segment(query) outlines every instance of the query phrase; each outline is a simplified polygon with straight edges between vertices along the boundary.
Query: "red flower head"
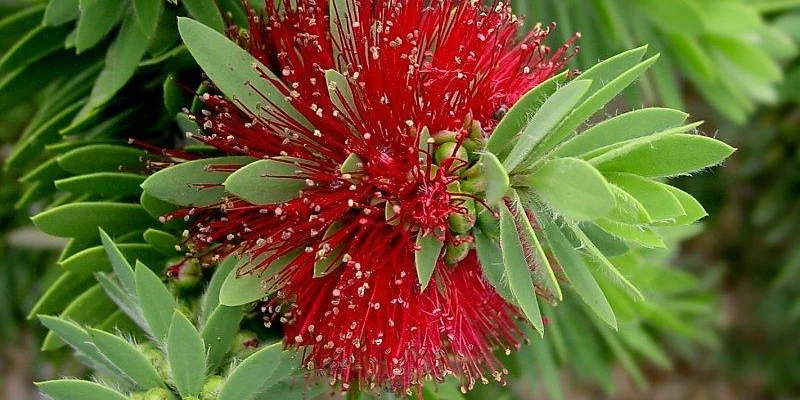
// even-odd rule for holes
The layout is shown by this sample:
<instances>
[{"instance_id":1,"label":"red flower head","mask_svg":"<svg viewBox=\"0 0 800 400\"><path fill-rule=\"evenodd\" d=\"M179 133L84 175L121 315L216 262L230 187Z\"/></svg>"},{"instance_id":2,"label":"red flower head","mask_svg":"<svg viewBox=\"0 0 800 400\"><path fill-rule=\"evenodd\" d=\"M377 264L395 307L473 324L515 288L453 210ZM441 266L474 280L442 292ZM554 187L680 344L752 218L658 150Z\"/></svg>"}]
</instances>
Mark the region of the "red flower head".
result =
<instances>
[{"instance_id":1,"label":"red flower head","mask_svg":"<svg viewBox=\"0 0 800 400\"><path fill-rule=\"evenodd\" d=\"M475 1L372 0L348 1L298 0L291 2L267 2L266 19L251 13L249 35L232 29L229 34L260 62L259 75L282 93L284 105L264 94L261 110L247 109L243 103L216 95L204 95L205 112L194 116L205 132L196 138L230 154L259 157L263 180L262 196L228 196L222 204L180 212L196 215L189 235L193 248L220 258L236 252L251 260L240 273L262 273L268 293L267 320L283 322L286 346L302 348L307 368L327 370L333 381L373 388L379 386L403 392L427 378L456 374L468 388L478 380L501 379L504 371L492 351L516 348L523 337L517 325L518 310L503 299L485 279L472 247L470 231L479 212L486 209L476 192L477 158L496 123L523 94L561 69L569 56L567 44L552 52L542 44L550 29L536 28L520 40L521 21L500 3L488 8Z\"/></svg>"}]
</instances>

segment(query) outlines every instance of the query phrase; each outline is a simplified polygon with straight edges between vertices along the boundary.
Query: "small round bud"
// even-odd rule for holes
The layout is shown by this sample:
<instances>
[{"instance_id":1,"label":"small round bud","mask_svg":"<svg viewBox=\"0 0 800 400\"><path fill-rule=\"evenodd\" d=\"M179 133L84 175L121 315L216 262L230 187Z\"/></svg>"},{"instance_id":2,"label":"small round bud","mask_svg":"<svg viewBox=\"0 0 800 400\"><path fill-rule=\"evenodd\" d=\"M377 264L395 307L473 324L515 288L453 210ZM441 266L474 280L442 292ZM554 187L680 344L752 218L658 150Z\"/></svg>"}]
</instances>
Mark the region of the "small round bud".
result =
<instances>
[{"instance_id":1,"label":"small round bud","mask_svg":"<svg viewBox=\"0 0 800 400\"><path fill-rule=\"evenodd\" d=\"M194 289L200 283L203 274L202 269L196 262L189 262L184 264L174 273L173 280L177 289L182 291Z\"/></svg>"},{"instance_id":2,"label":"small round bud","mask_svg":"<svg viewBox=\"0 0 800 400\"><path fill-rule=\"evenodd\" d=\"M175 398L171 392L166 389L162 388L154 388L146 392L143 399L146 400L174 400Z\"/></svg>"},{"instance_id":3,"label":"small round bud","mask_svg":"<svg viewBox=\"0 0 800 400\"><path fill-rule=\"evenodd\" d=\"M223 384L225 380L220 376L216 375L212 375L207 378L202 387L199 400L217 400Z\"/></svg>"},{"instance_id":4,"label":"small round bud","mask_svg":"<svg viewBox=\"0 0 800 400\"><path fill-rule=\"evenodd\" d=\"M447 265L454 265L466 258L471 248L471 243L467 242L463 242L457 245L456 245L451 242L446 245L445 254L444 260Z\"/></svg>"},{"instance_id":5,"label":"small round bud","mask_svg":"<svg viewBox=\"0 0 800 400\"><path fill-rule=\"evenodd\" d=\"M456 142L457 140L458 132L450 131L446 130L442 130L432 134L431 137L434 141L434 143L439 144L447 143L452 142Z\"/></svg>"},{"instance_id":6,"label":"small round bud","mask_svg":"<svg viewBox=\"0 0 800 400\"><path fill-rule=\"evenodd\" d=\"M449 158L453 157L462 160L468 160L468 155L466 149L454 142L448 142L439 146L434 156L434 160L438 165L442 165L443 162Z\"/></svg>"},{"instance_id":7,"label":"small round bud","mask_svg":"<svg viewBox=\"0 0 800 400\"><path fill-rule=\"evenodd\" d=\"M246 358L253 354L258 348L260 344L260 341L255 333L247 330L242 330L238 332L232 348L232 351L235 357L241 360Z\"/></svg>"}]
</instances>

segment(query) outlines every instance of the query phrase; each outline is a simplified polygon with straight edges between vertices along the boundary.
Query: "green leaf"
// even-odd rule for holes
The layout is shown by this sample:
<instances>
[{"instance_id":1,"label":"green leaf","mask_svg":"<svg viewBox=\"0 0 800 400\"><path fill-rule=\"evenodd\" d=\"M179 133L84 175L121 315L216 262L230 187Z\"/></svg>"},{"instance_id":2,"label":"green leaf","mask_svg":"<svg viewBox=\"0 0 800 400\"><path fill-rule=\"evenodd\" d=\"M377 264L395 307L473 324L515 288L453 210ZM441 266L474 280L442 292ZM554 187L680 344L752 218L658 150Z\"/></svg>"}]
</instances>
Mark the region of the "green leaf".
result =
<instances>
[{"instance_id":1,"label":"green leaf","mask_svg":"<svg viewBox=\"0 0 800 400\"><path fill-rule=\"evenodd\" d=\"M572 135L575 130L643 74L657 60L658 56L652 57L617 75L607 76L608 73L616 72L616 68L641 56L639 52L646 50L642 48L623 53L604 62L587 71L582 75L582 79L592 79L592 86L589 90L590 95L546 138L539 145L533 153L532 159L536 160L558 145L565 139ZM595 73L593 68L598 68Z\"/></svg>"},{"instance_id":2,"label":"green leaf","mask_svg":"<svg viewBox=\"0 0 800 400\"><path fill-rule=\"evenodd\" d=\"M221 184L231 175L229 171L231 167L243 166L253 161L253 157L239 156L226 157L203 159L186 162L161 170L150 176L141 186L148 195L173 204L190 207L201 207L219 203L226 194L225 189ZM214 166L225 166L222 172L213 170Z\"/></svg>"},{"instance_id":3,"label":"green leaf","mask_svg":"<svg viewBox=\"0 0 800 400\"><path fill-rule=\"evenodd\" d=\"M103 321L117 308L108 298L102 289L99 285L95 285L78 296L68 305L60 315L61 319L67 319L89 326L100 326ZM42 350L47 351L57 349L65 344L51 333L46 336L42 346Z\"/></svg>"},{"instance_id":4,"label":"green leaf","mask_svg":"<svg viewBox=\"0 0 800 400\"><path fill-rule=\"evenodd\" d=\"M544 102L522 132L514 147L502 163L506 171L512 171L525 160L533 148L561 122L574 108L584 96L592 82L589 80L577 79L559 89Z\"/></svg>"},{"instance_id":5,"label":"green leaf","mask_svg":"<svg viewBox=\"0 0 800 400\"><path fill-rule=\"evenodd\" d=\"M282 343L274 343L261 349L246 359L232 371L224 383L219 395L218 400L253 400L266 388L275 383L271 379L275 373L280 362Z\"/></svg>"},{"instance_id":6,"label":"green leaf","mask_svg":"<svg viewBox=\"0 0 800 400\"><path fill-rule=\"evenodd\" d=\"M141 388L146 389L164 387L163 381L156 370L151 363L139 350L126 340L106 332L100 330L89 328L87 331L94 344L105 357L122 372L135 381Z\"/></svg>"},{"instance_id":7,"label":"green leaf","mask_svg":"<svg viewBox=\"0 0 800 400\"><path fill-rule=\"evenodd\" d=\"M602 253L578 226L574 223L567 221L566 223L570 230L586 250L593 260L599 263L603 270L613 282L628 293L636 300L644 300L644 296Z\"/></svg>"},{"instance_id":8,"label":"green leaf","mask_svg":"<svg viewBox=\"0 0 800 400\"><path fill-rule=\"evenodd\" d=\"M127 292L118 282L112 274L104 273L96 273L94 277L105 293L118 308L140 328L145 331L147 330L147 325L140 312L135 295Z\"/></svg>"},{"instance_id":9,"label":"green leaf","mask_svg":"<svg viewBox=\"0 0 800 400\"><path fill-rule=\"evenodd\" d=\"M181 36L188 49L203 70L227 98L239 103L247 110L269 121L276 119L266 110L275 106L292 118L309 128L312 127L305 117L296 110L286 99L281 88L274 87L274 83L282 81L268 69L256 60L251 55L218 32L196 21L185 18L178 18L178 25Z\"/></svg>"},{"instance_id":10,"label":"green leaf","mask_svg":"<svg viewBox=\"0 0 800 400\"><path fill-rule=\"evenodd\" d=\"M183 0L184 5L192 17L203 24L219 32L223 32L224 33L226 26L216 2L213 0Z\"/></svg>"},{"instance_id":11,"label":"green leaf","mask_svg":"<svg viewBox=\"0 0 800 400\"><path fill-rule=\"evenodd\" d=\"M510 179L507 172L497 157L490 152L486 152L482 157L482 161L484 169L484 173L486 197L487 204L493 206L502 200L505 196L510 188Z\"/></svg>"},{"instance_id":12,"label":"green leaf","mask_svg":"<svg viewBox=\"0 0 800 400\"><path fill-rule=\"evenodd\" d=\"M482 268L484 277L495 289L500 294L508 301L513 301L513 298L509 290L508 286L503 280L505 269L501 250L495 239L488 236L478 228L473 230L476 252Z\"/></svg>"},{"instance_id":13,"label":"green leaf","mask_svg":"<svg viewBox=\"0 0 800 400\"><path fill-rule=\"evenodd\" d=\"M112 270L114 260L109 261L108 249L103 246L98 246L83 250L61 261L61 267L68 271L83 274ZM127 259L132 261L139 260L150 265L157 265L158 262L164 262L164 257L149 244L135 243L124 243L116 246L118 252Z\"/></svg>"},{"instance_id":14,"label":"green leaf","mask_svg":"<svg viewBox=\"0 0 800 400\"><path fill-rule=\"evenodd\" d=\"M235 338L240 328L240 323L244 315L243 307L231 307L219 304L211 314L208 320L203 327L201 335L207 349L206 364L207 370L210 374L218 369L224 358L230 351Z\"/></svg>"},{"instance_id":15,"label":"green leaf","mask_svg":"<svg viewBox=\"0 0 800 400\"><path fill-rule=\"evenodd\" d=\"M535 293L530 271L523 246L516 228L513 216L506 205L502 204L500 208L501 216L500 221L502 257L508 279L510 290L518 305L528 320L543 338L544 332L544 325Z\"/></svg>"},{"instance_id":16,"label":"green leaf","mask_svg":"<svg viewBox=\"0 0 800 400\"><path fill-rule=\"evenodd\" d=\"M88 381L69 379L62 379L36 383L37 387L46 395L55 400L73 400L77 399L86 400L127 400L128 397L114 390L96 383Z\"/></svg>"},{"instance_id":17,"label":"green leaf","mask_svg":"<svg viewBox=\"0 0 800 400\"><path fill-rule=\"evenodd\" d=\"M12 71L30 64L62 48L63 46L63 38L66 34L67 30L63 28L51 28L40 26L30 31L11 48L7 50L0 60L0 74L4 74Z\"/></svg>"},{"instance_id":18,"label":"green leaf","mask_svg":"<svg viewBox=\"0 0 800 400\"><path fill-rule=\"evenodd\" d=\"M158 23L159 20L163 11L163 0L133 0L133 6L137 22L144 35L148 40L152 40L155 34Z\"/></svg>"},{"instance_id":19,"label":"green leaf","mask_svg":"<svg viewBox=\"0 0 800 400\"><path fill-rule=\"evenodd\" d=\"M124 1L86 0L80 0L80 17L77 26L75 41L75 45L78 53L81 53L93 47L97 44L118 24L120 17L124 12L127 7L128 3Z\"/></svg>"},{"instance_id":20,"label":"green leaf","mask_svg":"<svg viewBox=\"0 0 800 400\"><path fill-rule=\"evenodd\" d=\"M709 45L717 49L735 65L743 71L756 77L761 78L769 82L775 82L780 81L783 77L782 69L767 53L758 46L755 46L742 39L734 37L710 36L705 39Z\"/></svg>"},{"instance_id":21,"label":"green leaf","mask_svg":"<svg viewBox=\"0 0 800 400\"><path fill-rule=\"evenodd\" d=\"M180 246L183 240L169 233L159 230L150 228L143 233L143 237L145 241L162 254L169 257L179 255L180 251L176 249L176 246Z\"/></svg>"},{"instance_id":22,"label":"green leaf","mask_svg":"<svg viewBox=\"0 0 800 400\"><path fill-rule=\"evenodd\" d=\"M80 238L95 237L98 227L113 235L122 234L144 229L154 224L154 220L148 215L142 207L137 204L133 204L98 202L89 202L85 203L71 203L47 210L33 217L32 221L39 229L48 234L60 237L75 237Z\"/></svg>"},{"instance_id":23,"label":"green leaf","mask_svg":"<svg viewBox=\"0 0 800 400\"><path fill-rule=\"evenodd\" d=\"M514 191L512 199L514 205L513 209L518 212L515 216L515 222L520 239L528 253L527 259L534 262L532 270L536 288L541 290L546 296L541 296L552 302L559 301L563 299L562 293L548 259L523 205L517 192Z\"/></svg>"},{"instance_id":24,"label":"green leaf","mask_svg":"<svg viewBox=\"0 0 800 400\"><path fill-rule=\"evenodd\" d=\"M105 362L104 358L96 347L92 343L91 338L85 330L77 324L71 321L61 318L50 316L40 315L39 319L43 325L59 338L65 342L79 354L98 366L103 366Z\"/></svg>"},{"instance_id":25,"label":"green leaf","mask_svg":"<svg viewBox=\"0 0 800 400\"><path fill-rule=\"evenodd\" d=\"M529 176L528 182L537 195L552 209L559 214L576 221L591 221L606 215L612 210L615 204L615 199L609 185L600 173L588 163L582 160L574 158L561 158L546 162Z\"/></svg>"},{"instance_id":26,"label":"green leaf","mask_svg":"<svg viewBox=\"0 0 800 400\"><path fill-rule=\"evenodd\" d=\"M431 234L423 235L420 231L417 235L415 255L415 262L417 275L421 288L421 292L426 289L432 277L444 244L435 234Z\"/></svg>"},{"instance_id":27,"label":"green leaf","mask_svg":"<svg viewBox=\"0 0 800 400\"><path fill-rule=\"evenodd\" d=\"M180 311L174 310L169 328L166 346L166 354L170 367L173 383L182 397L199 396L205 377L206 366L205 361L205 348L202 336L188 319Z\"/></svg>"},{"instance_id":28,"label":"green leaf","mask_svg":"<svg viewBox=\"0 0 800 400\"><path fill-rule=\"evenodd\" d=\"M59 140L58 130L64 127L80 108L82 107L85 100L80 100L63 109L50 119L40 125L28 135L20 139L6 159L4 167L6 171L17 169L28 163L40 154L44 146L55 142Z\"/></svg>"},{"instance_id":29,"label":"green leaf","mask_svg":"<svg viewBox=\"0 0 800 400\"><path fill-rule=\"evenodd\" d=\"M529 122L531 115L535 113L548 97L552 95L563 82L567 80L568 73L564 72L553 77L535 87L518 100L498 124L486 144L486 151L495 154L501 154L506 147L512 142L514 138Z\"/></svg>"},{"instance_id":30,"label":"green leaf","mask_svg":"<svg viewBox=\"0 0 800 400\"><path fill-rule=\"evenodd\" d=\"M610 173L605 176L609 182L620 188L635 198L644 208L653 220L662 220L673 219L686 214L679 200L667 189L661 184L639 176L634 174L624 173Z\"/></svg>"},{"instance_id":31,"label":"green leaf","mask_svg":"<svg viewBox=\"0 0 800 400\"><path fill-rule=\"evenodd\" d=\"M96 144L78 147L57 158L59 166L68 172L78 175L88 174L100 172L117 172L123 167L144 168L143 160L146 155L145 151L128 146L113 145L107 144Z\"/></svg>"},{"instance_id":32,"label":"green leaf","mask_svg":"<svg viewBox=\"0 0 800 400\"><path fill-rule=\"evenodd\" d=\"M667 177L694 172L717 164L732 154L735 149L720 141L705 136L686 134L674 134L655 137L650 140L636 140L626 145L590 160L590 162L600 170L606 172L626 172L648 177Z\"/></svg>"},{"instance_id":33,"label":"green leaf","mask_svg":"<svg viewBox=\"0 0 800 400\"><path fill-rule=\"evenodd\" d=\"M340 242L337 246L327 251L324 256L316 260L314 264L314 277L321 277L328 274L337 268L342 265L342 260L346 246L346 242ZM327 228L322 240L325 241L338 232L344 225L338 221L333 223ZM321 242L319 246L323 246L323 243L327 244L328 242ZM387 208L390 203L387 202Z\"/></svg>"},{"instance_id":34,"label":"green leaf","mask_svg":"<svg viewBox=\"0 0 800 400\"><path fill-rule=\"evenodd\" d=\"M357 110L354 99L354 96L346 77L336 70L326 70L325 75L330 99L334 106L343 113L349 113ZM341 102L343 98L345 102Z\"/></svg>"},{"instance_id":35,"label":"green leaf","mask_svg":"<svg viewBox=\"0 0 800 400\"><path fill-rule=\"evenodd\" d=\"M616 197L615 205L611 212L607 215L607 219L625 224L641 225L653 222L653 220L645 208L638 200L628 193L616 186L611 185L612 192Z\"/></svg>"},{"instance_id":36,"label":"green leaf","mask_svg":"<svg viewBox=\"0 0 800 400\"><path fill-rule=\"evenodd\" d=\"M245 258L239 261L237 266L227 276L220 290L220 303L227 306L237 306L247 304L264 298L268 293L263 284L265 280L270 278L278 273L298 256L302 250L297 250L290 252L274 261L266 269L259 271L248 271L249 274L239 275L240 270L248 267L252 268L260 265L261 261L271 257L273 253L271 252L266 253L253 260Z\"/></svg>"},{"instance_id":37,"label":"green leaf","mask_svg":"<svg viewBox=\"0 0 800 400\"><path fill-rule=\"evenodd\" d=\"M698 35L705 31L705 24L703 11L694 0L674 0L667 2L659 0L640 0L635 3L653 22L661 28L671 32Z\"/></svg>"},{"instance_id":38,"label":"green leaf","mask_svg":"<svg viewBox=\"0 0 800 400\"><path fill-rule=\"evenodd\" d=\"M56 26L64 24L77 18L79 14L79 0L49 0L42 23L47 26Z\"/></svg>"},{"instance_id":39,"label":"green leaf","mask_svg":"<svg viewBox=\"0 0 800 400\"><path fill-rule=\"evenodd\" d=\"M586 130L563 144L553 155L560 157L576 157L593 150L624 141L646 136L680 126L688 116L688 114L675 110L663 108L645 108L620 115L602 122Z\"/></svg>"},{"instance_id":40,"label":"green leaf","mask_svg":"<svg viewBox=\"0 0 800 400\"><path fill-rule=\"evenodd\" d=\"M216 310L220 303L219 301L221 289L225 281L230 274L237 266L238 260L234 257L229 257L218 264L206 289L203 295L201 309L201 314L199 320L200 327L205 325L212 313Z\"/></svg>"},{"instance_id":41,"label":"green leaf","mask_svg":"<svg viewBox=\"0 0 800 400\"><path fill-rule=\"evenodd\" d=\"M170 327L173 310L177 310L178 306L174 298L158 276L147 267L141 263L137 263L135 270L136 296L138 299L143 316L155 340L162 343L166 340Z\"/></svg>"},{"instance_id":42,"label":"green leaf","mask_svg":"<svg viewBox=\"0 0 800 400\"><path fill-rule=\"evenodd\" d=\"M57 280L48 287L44 294L41 295L36 303L32 308L27 318L32 319L38 314L47 314L56 313L63 310L65 306L80 294L83 293L95 283L91 275L79 275L71 272L65 271Z\"/></svg>"},{"instance_id":43,"label":"green leaf","mask_svg":"<svg viewBox=\"0 0 800 400\"><path fill-rule=\"evenodd\" d=\"M115 196L140 195L141 191L140 185L145 180L144 176L128 173L101 172L97 173L75 176L54 181L56 187L60 190L67 192L78 194L85 194L114 197Z\"/></svg>"},{"instance_id":44,"label":"green leaf","mask_svg":"<svg viewBox=\"0 0 800 400\"><path fill-rule=\"evenodd\" d=\"M85 116L95 109L111 100L118 91L122 89L133 76L148 47L148 40L132 16L125 19L117 36L106 53L105 66L96 80L91 92L89 101L81 112L78 118Z\"/></svg>"},{"instance_id":45,"label":"green leaf","mask_svg":"<svg viewBox=\"0 0 800 400\"><path fill-rule=\"evenodd\" d=\"M545 236L552 252L575 291L581 299L599 318L614 329L618 327L616 318L613 311L599 285L592 275L587 266L583 261L578 250L574 248L558 227L555 222L546 218L538 218L543 227Z\"/></svg>"},{"instance_id":46,"label":"green leaf","mask_svg":"<svg viewBox=\"0 0 800 400\"><path fill-rule=\"evenodd\" d=\"M302 168L290 158L277 157L273 159L256 161L236 171L227 178L224 183L225 190L242 199L256 205L273 204L283 203L298 197L299 191L307 186L302 174Z\"/></svg>"},{"instance_id":47,"label":"green leaf","mask_svg":"<svg viewBox=\"0 0 800 400\"><path fill-rule=\"evenodd\" d=\"M669 191L677 198L685 212L685 215L676 218L670 225L689 225L707 216L708 214L700 203L691 195L679 189L662 183L657 183Z\"/></svg>"}]
</instances>

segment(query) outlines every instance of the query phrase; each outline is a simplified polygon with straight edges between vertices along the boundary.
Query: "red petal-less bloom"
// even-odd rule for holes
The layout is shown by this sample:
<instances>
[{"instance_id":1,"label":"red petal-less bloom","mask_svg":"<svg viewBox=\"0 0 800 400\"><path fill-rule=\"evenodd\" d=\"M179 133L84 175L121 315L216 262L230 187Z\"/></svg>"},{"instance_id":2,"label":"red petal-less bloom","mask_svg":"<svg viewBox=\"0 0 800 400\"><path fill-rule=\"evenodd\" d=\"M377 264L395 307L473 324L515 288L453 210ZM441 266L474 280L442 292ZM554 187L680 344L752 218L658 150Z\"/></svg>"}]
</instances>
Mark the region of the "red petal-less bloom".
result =
<instances>
[{"instance_id":1,"label":"red petal-less bloom","mask_svg":"<svg viewBox=\"0 0 800 400\"><path fill-rule=\"evenodd\" d=\"M568 44L551 53L542 43L549 30L536 28L522 40L518 38L521 21L502 5L486 8L477 3L445 0L433 1L347 1L297 0L293 2L267 2L266 20L253 15L248 36L231 29L231 35L268 69L261 74L280 88L306 122L266 103L270 118L260 117L219 96L204 96L206 110L196 117L206 133L199 139L230 154L244 154L262 158L282 156L296 167L295 175L307 183L296 199L278 205L254 205L230 196L221 206L181 211L196 216L189 237L197 252L222 257L238 252L252 260L242 273L264 272L272 293L267 317L284 321L285 345L304 349L304 363L311 369L323 369L346 388L352 383L401 391L414 387L427 377L441 378L454 373L470 388L477 380L501 379L503 370L492 351L517 347L522 337L517 325L518 309L504 300L485 279L473 250L450 266L440 256L430 285L422 291L415 267L415 244L418 235L436 235L447 243L470 246L471 236L452 232L449 221L454 215L474 219L466 206L475 196L452 189L475 160L455 157L470 135L480 143L489 135L504 111L523 94L561 69L568 56ZM451 157L434 165L432 142L419 148L418 140L424 127L432 133L451 132L456 146ZM337 70L348 79L344 88L326 80L326 70ZM340 167L352 153L360 160L354 171L343 172ZM315 277L315 262L331 259L326 275Z\"/></svg>"}]
</instances>

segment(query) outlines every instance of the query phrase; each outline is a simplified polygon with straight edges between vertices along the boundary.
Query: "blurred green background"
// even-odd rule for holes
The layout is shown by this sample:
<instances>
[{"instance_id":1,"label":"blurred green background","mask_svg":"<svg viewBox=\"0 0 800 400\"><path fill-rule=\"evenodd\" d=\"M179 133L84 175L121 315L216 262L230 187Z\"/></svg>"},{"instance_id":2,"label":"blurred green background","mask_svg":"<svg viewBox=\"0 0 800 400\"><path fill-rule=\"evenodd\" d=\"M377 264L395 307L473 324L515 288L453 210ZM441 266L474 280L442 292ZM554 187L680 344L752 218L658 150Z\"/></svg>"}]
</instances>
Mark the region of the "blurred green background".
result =
<instances>
[{"instance_id":1,"label":"blurred green background","mask_svg":"<svg viewBox=\"0 0 800 400\"><path fill-rule=\"evenodd\" d=\"M632 306L636 328L619 334L596 327L580 307L560 307L552 312L574 325L562 328L586 351L567 353L557 341L536 341L509 362L520 379L508 389L481 389L469 397L544 398L698 398L711 399L800 398L800 123L800 1L784 0L522 0L511 3L530 21L559 22L550 39L560 44L576 31L581 31L580 50L569 66L580 69L620 51L644 44L663 56L653 71L607 113L650 105L663 105L688 111L694 120L705 120L702 130L740 149L722 167L676 180L677 185L697 197L711 214L700 227L680 234L675 240L686 238L677 252L640 252L627 261L644 271L658 267L659 274L642 274L639 284L651 293L651 306ZM48 156L44 146L57 140L28 141L54 97L78 71L91 70L107 53L112 39L104 39L98 47L77 57L73 48L63 49L64 37L69 42L69 30L49 28L43 36L56 39L48 53L31 60L7 60L41 20L46 1L0 0L0 158L4 163L15 156L11 146L25 147L26 162L4 169L0 182L0 398L21 400L37 398L31 381L85 373L65 348L46 352L38 350L46 333L37 321L28 319L29 312L52 282L62 276L56 263L64 243L36 232L28 218L54 202L71 201L56 194L51 180L19 183L19 178L42 164ZM109 120L132 98L161 101L161 83L169 74L191 71L178 57L157 57L154 50L150 64L142 63L126 88L135 87L103 111ZM126 118L113 133L95 135L94 142L135 136L161 138L167 129L155 122L142 131ZM66 75L47 72L54 57L75 57L74 71ZM83 85L68 94L85 95L92 87ZM182 13L178 7L164 19Z\"/></svg>"}]
</instances>

